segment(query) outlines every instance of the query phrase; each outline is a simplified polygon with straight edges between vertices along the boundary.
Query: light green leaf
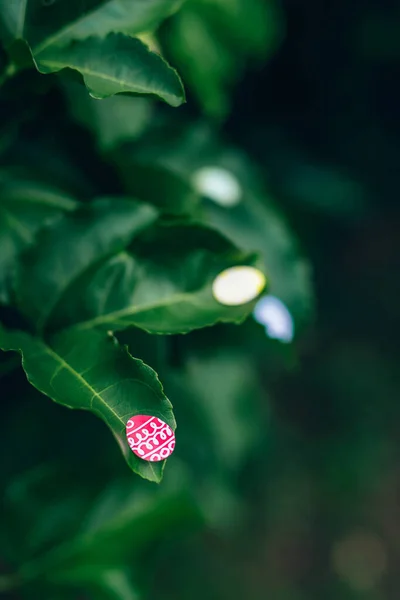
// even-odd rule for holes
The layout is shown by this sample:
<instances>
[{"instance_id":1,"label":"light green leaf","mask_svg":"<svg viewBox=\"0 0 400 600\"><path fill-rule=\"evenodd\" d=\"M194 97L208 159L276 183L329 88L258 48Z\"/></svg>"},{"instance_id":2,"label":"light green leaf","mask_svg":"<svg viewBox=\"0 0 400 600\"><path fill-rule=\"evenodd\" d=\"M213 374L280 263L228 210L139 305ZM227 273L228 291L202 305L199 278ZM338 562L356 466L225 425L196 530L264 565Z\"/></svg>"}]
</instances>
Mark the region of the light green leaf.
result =
<instances>
[{"instance_id":1,"label":"light green leaf","mask_svg":"<svg viewBox=\"0 0 400 600\"><path fill-rule=\"evenodd\" d=\"M173 106L178 106L184 102L184 91L180 80L176 72L158 55L150 51L145 44L138 40L121 34L110 34L106 38L92 37L85 40L74 42L65 47L50 47L35 57L35 62L39 71L45 74L57 72L67 68L80 73L91 95L95 98L101 99L120 93L146 94L163 100Z\"/></svg>"},{"instance_id":2,"label":"light green leaf","mask_svg":"<svg viewBox=\"0 0 400 600\"><path fill-rule=\"evenodd\" d=\"M212 293L212 285L216 276L225 269L238 264L255 264L255 256L242 253L217 232L202 225L158 225L145 232L124 250L97 262L92 269L76 280L72 286L63 293L48 325L52 330L73 325L83 330L95 327L114 331L136 326L152 333L166 334L185 333L194 329L212 325L219 321L240 322L251 312L254 303L237 306L224 306L215 300ZM55 262L57 252L53 249ZM48 263L47 270L52 268Z\"/></svg>"},{"instance_id":3,"label":"light green leaf","mask_svg":"<svg viewBox=\"0 0 400 600\"><path fill-rule=\"evenodd\" d=\"M155 372L141 361L132 357L125 348L121 348L111 336L94 331L80 333L72 331L57 335L47 341L32 336L24 332L10 332L0 329L0 345L3 350L21 351L24 369L31 384L56 402L70 408L89 410L102 419L112 431L130 468L143 477L152 481L160 482L165 461L158 463L151 463L138 458L130 449L125 436L125 429L128 419L135 414L147 414L157 416L173 428L175 423L171 404L164 394L161 384Z\"/></svg>"},{"instance_id":4,"label":"light green leaf","mask_svg":"<svg viewBox=\"0 0 400 600\"><path fill-rule=\"evenodd\" d=\"M70 212L76 208L77 203L62 192L54 188L32 181L16 180L0 175L0 303L8 303L10 299L12 275L16 267L18 257L22 251L34 241L35 236L39 229L48 224L65 212Z\"/></svg>"},{"instance_id":5,"label":"light green leaf","mask_svg":"<svg viewBox=\"0 0 400 600\"><path fill-rule=\"evenodd\" d=\"M39 241L25 257L18 274L16 284L16 291L21 310L36 326L38 330L42 330L50 316L71 284L97 262L115 253L121 252L134 236L147 227L157 218L157 211L152 206L138 203L132 200L104 199L82 206L69 218L64 218L53 227L45 230L41 236Z\"/></svg>"}]
</instances>

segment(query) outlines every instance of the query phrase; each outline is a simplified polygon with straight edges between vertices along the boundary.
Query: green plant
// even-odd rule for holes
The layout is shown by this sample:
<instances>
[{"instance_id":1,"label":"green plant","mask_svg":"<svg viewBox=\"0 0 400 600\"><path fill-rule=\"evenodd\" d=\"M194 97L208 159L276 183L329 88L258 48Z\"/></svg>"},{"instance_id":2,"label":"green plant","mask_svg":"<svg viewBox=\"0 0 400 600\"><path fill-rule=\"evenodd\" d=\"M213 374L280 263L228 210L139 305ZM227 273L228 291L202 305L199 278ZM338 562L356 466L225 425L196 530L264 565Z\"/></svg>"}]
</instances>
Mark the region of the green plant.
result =
<instances>
[{"instance_id":1,"label":"green plant","mask_svg":"<svg viewBox=\"0 0 400 600\"><path fill-rule=\"evenodd\" d=\"M181 142L177 153L154 140L158 134L166 145L171 140L162 118L149 121L147 101L114 94L142 94L156 97L176 107L184 101L183 87L176 72L136 36L148 31L177 8L180 3L163 0L92 0L83 6L81 0L45 2L24 0L0 5L1 34L7 56L3 70L3 91L8 102L34 69L43 74L60 73L68 78L60 82L72 114L95 132L104 157L116 172L116 189L104 195L100 186L86 197L77 198L70 185L60 185L24 164L5 169L0 174L0 219L1 253L0 301L19 315L17 330L5 311L0 334L1 348L20 351L28 380L39 390L63 406L90 410L109 426L131 468L147 479L160 481L165 463L152 464L135 457L125 441L126 419L135 414L153 414L175 428L173 409L154 370L131 355L113 334L135 326L155 335L179 334L220 322L241 322L251 312L254 302L232 307L222 304L212 295L212 284L219 273L235 265L263 265L251 250L264 254L268 277L281 295L291 296L278 281L285 264L275 265L277 280L274 284L274 264L288 251L279 247L286 234L276 214L257 204L249 169L238 156L231 166L245 191L244 213L226 216L203 206L190 178L213 153L215 162L224 164L224 150L210 138L191 145L190 155ZM304 288L295 253L287 266L294 271L285 275L285 281L294 280L294 297L288 299L294 311L309 300L296 296L298 290ZM272 235L255 237L259 219ZM90 96L67 79L81 77ZM39 80L35 78L28 85L28 103ZM237 13L232 21L231 34L234 38ZM12 119L25 118L15 110ZM261 30L258 43L264 48ZM243 218L249 220L246 231ZM50 88L58 84L51 79Z\"/></svg>"}]
</instances>

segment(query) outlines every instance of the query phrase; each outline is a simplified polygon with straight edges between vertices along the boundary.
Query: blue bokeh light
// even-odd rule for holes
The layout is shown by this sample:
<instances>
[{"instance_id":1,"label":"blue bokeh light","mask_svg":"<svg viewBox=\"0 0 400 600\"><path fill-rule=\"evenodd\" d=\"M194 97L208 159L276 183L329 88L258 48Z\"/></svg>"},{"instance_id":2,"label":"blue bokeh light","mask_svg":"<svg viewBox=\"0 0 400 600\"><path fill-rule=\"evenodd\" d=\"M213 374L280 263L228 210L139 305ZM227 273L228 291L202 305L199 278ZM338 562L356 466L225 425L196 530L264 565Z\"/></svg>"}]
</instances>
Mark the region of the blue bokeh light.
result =
<instances>
[{"instance_id":1,"label":"blue bokeh light","mask_svg":"<svg viewBox=\"0 0 400 600\"><path fill-rule=\"evenodd\" d=\"M266 295L259 300L255 307L253 314L254 319L259 323L264 326L267 334L270 338L279 340L286 343L292 342L294 335L294 321L288 309L280 299L272 295Z\"/></svg>"}]
</instances>

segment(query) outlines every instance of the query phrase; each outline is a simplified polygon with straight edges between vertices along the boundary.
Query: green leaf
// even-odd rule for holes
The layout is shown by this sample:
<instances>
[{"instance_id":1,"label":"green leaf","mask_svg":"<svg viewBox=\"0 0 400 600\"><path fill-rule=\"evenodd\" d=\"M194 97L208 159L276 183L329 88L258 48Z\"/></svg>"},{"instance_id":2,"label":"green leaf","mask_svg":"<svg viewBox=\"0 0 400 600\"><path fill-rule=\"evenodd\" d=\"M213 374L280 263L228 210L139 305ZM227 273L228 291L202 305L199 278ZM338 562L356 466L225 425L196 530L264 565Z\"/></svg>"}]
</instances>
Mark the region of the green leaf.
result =
<instances>
[{"instance_id":1,"label":"green leaf","mask_svg":"<svg viewBox=\"0 0 400 600\"><path fill-rule=\"evenodd\" d=\"M0 175L0 245L1 249L0 256L0 303L9 303L11 293L11 281L20 253L34 241L36 233L44 226L48 224L65 212L70 212L76 208L77 203L62 192L49 186L32 181L16 180Z\"/></svg>"},{"instance_id":2,"label":"green leaf","mask_svg":"<svg viewBox=\"0 0 400 600\"><path fill-rule=\"evenodd\" d=\"M79 39L83 39L93 35L99 35L104 36L111 32L120 32L132 35L136 35L143 32L154 30L162 20L166 18L178 9L184 0L111 0L101 5L94 11L86 15L84 18L80 19L67 31L62 32L61 36L62 42Z\"/></svg>"},{"instance_id":3,"label":"green leaf","mask_svg":"<svg viewBox=\"0 0 400 600\"><path fill-rule=\"evenodd\" d=\"M108 0L86 0L83 4L82 0L76 0L45 2L38 0L0 0L0 34L8 47L16 40L23 40L27 41L34 55L39 52L41 48L46 47L57 42L64 34L65 30L75 26L79 21L84 19L90 11L106 3Z\"/></svg>"},{"instance_id":4,"label":"green leaf","mask_svg":"<svg viewBox=\"0 0 400 600\"><path fill-rule=\"evenodd\" d=\"M160 225L149 229L136 239L125 250L97 262L90 271L78 278L71 287L60 294L60 300L48 325L52 330L73 325L83 330L95 327L115 331L135 325L152 333L164 334L185 333L194 329L212 325L219 321L240 322L251 312L254 302L235 307L222 305L215 300L212 293L212 285L216 276L225 269L238 264L255 264L255 256L242 253L217 232L202 225ZM53 246L53 261L57 261L56 251ZM46 271L54 269L47 263Z\"/></svg>"},{"instance_id":5,"label":"green leaf","mask_svg":"<svg viewBox=\"0 0 400 600\"><path fill-rule=\"evenodd\" d=\"M88 0L84 3L80 0L42 2L38 0L18 0L11 2L0 0L0 34L8 47L11 57L19 67L27 66L26 52L21 52L21 43L27 44L35 65L42 74L53 73L67 68L80 72L93 98L103 98L119 93L147 94L158 97L174 106L180 105L184 100L183 88L177 73L164 62L160 56L149 51L145 45L129 36L145 27L156 23L159 18L163 18L178 5L158 0L109 0Z\"/></svg>"},{"instance_id":6,"label":"green leaf","mask_svg":"<svg viewBox=\"0 0 400 600\"><path fill-rule=\"evenodd\" d=\"M123 150L117 156L117 164L127 193L139 199L153 204L163 213L176 216L183 215L198 216L200 207L200 197L192 185L183 178L160 166L132 162Z\"/></svg>"},{"instance_id":7,"label":"green leaf","mask_svg":"<svg viewBox=\"0 0 400 600\"><path fill-rule=\"evenodd\" d=\"M207 203L207 222L214 226L242 249L257 251L261 255L264 271L269 279L269 293L278 297L284 302L297 322L303 323L310 318L313 308L313 298L311 274L311 268L307 260L303 257L296 239L285 220L274 205L267 198L247 192L242 202L228 211L212 202Z\"/></svg>"},{"instance_id":8,"label":"green leaf","mask_svg":"<svg viewBox=\"0 0 400 600\"><path fill-rule=\"evenodd\" d=\"M202 18L190 3L186 8L179 12L169 25L167 35L167 46L171 57L183 73L185 81L192 89L198 101L207 113L217 117L224 116L229 109L228 88L233 83L240 68L240 63L230 48L226 46L220 36L210 29L208 22Z\"/></svg>"},{"instance_id":9,"label":"green leaf","mask_svg":"<svg viewBox=\"0 0 400 600\"><path fill-rule=\"evenodd\" d=\"M204 111L214 117L225 117L229 111L231 90L232 86L239 81L247 60L251 59L264 58L273 52L283 37L281 12L278 8L275 0L190 0L183 7L161 30L162 39L167 53L182 72L185 80L197 98Z\"/></svg>"},{"instance_id":10,"label":"green leaf","mask_svg":"<svg viewBox=\"0 0 400 600\"><path fill-rule=\"evenodd\" d=\"M0 20L2 37L8 44L15 40L24 39L29 43L34 57L47 48L57 46L65 46L73 40L86 38L92 35L104 36L111 32L121 32L133 35L154 28L163 19L172 13L181 4L181 0L84 0L53 1L27 0L0 0Z\"/></svg>"},{"instance_id":11,"label":"green leaf","mask_svg":"<svg viewBox=\"0 0 400 600\"><path fill-rule=\"evenodd\" d=\"M23 332L10 332L0 329L0 345L3 350L12 350L21 351L24 369L31 384L56 402L70 408L89 410L102 419L112 431L130 468L143 477L152 481L160 482L165 461L158 463L151 463L138 458L130 449L125 436L125 429L128 419L135 414L147 414L157 416L174 429L175 423L171 404L164 394L161 384L155 372L141 361L132 357L125 348L121 348L111 336L94 331L80 333L73 330L57 335L46 341Z\"/></svg>"},{"instance_id":12,"label":"green leaf","mask_svg":"<svg viewBox=\"0 0 400 600\"><path fill-rule=\"evenodd\" d=\"M153 114L152 104L148 99L126 95L117 95L107 98L100 102L88 95L84 87L75 82L69 82L64 87L72 116L83 126L89 129L94 135L101 152L109 152L125 142L137 139L144 131L150 122Z\"/></svg>"},{"instance_id":13,"label":"green leaf","mask_svg":"<svg viewBox=\"0 0 400 600\"><path fill-rule=\"evenodd\" d=\"M144 94L156 97L174 106L179 106L185 100L182 84L177 74L159 55L152 52L139 40L120 34L109 34L106 38L92 37L80 41L76 41L65 47L50 47L35 57L35 62L39 71L45 74L57 72L67 68L78 72L82 77L92 97L100 99L108 97L118 93L125 93Z\"/></svg>"},{"instance_id":14,"label":"green leaf","mask_svg":"<svg viewBox=\"0 0 400 600\"><path fill-rule=\"evenodd\" d=\"M168 128L160 127L147 134L136 153L135 160L151 162L170 170L190 182L195 181L200 170L210 167L223 175L227 174L236 181L240 191L240 197L237 205L229 207L219 205L210 198L204 199L203 212L205 222L219 230L243 251L251 250L259 253L262 263L262 268L269 282L269 293L279 297L286 305L295 320L297 330L309 321L314 311L314 295L311 265L305 256L295 234L278 205L271 197L261 178L248 158L238 150L223 143L208 126L201 124L191 127L174 122Z\"/></svg>"},{"instance_id":15,"label":"green leaf","mask_svg":"<svg viewBox=\"0 0 400 600\"><path fill-rule=\"evenodd\" d=\"M46 229L41 236L38 244L26 254L17 277L16 290L21 311L33 322L38 330L42 330L54 310L69 286L95 263L108 256L122 251L132 238L154 221L157 217L157 211L149 205L140 204L132 200L104 199L80 207L73 215L60 221L52 228Z\"/></svg>"},{"instance_id":16,"label":"green leaf","mask_svg":"<svg viewBox=\"0 0 400 600\"><path fill-rule=\"evenodd\" d=\"M261 56L265 57L268 53L272 53L282 38L282 16L281 11L276 0L197 0L198 7L201 11L203 18L207 19L217 32L218 30L225 39L235 47L236 52L242 52L254 57Z\"/></svg>"}]
</instances>

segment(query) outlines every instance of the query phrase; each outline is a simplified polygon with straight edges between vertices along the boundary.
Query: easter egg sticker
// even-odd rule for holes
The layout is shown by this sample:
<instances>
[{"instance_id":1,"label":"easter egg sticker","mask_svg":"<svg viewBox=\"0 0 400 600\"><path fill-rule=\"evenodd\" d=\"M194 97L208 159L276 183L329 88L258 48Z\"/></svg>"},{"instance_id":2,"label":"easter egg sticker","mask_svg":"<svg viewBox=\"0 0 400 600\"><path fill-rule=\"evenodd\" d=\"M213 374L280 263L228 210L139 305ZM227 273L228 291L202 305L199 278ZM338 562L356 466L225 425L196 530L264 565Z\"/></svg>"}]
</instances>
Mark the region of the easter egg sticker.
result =
<instances>
[{"instance_id":1,"label":"easter egg sticker","mask_svg":"<svg viewBox=\"0 0 400 600\"><path fill-rule=\"evenodd\" d=\"M175 447L175 436L173 431L169 425L157 417L149 415L134 415L128 421L126 427L126 435L128 443L132 451L135 455L144 460L152 462L158 462L166 459L171 455Z\"/></svg>"}]
</instances>

